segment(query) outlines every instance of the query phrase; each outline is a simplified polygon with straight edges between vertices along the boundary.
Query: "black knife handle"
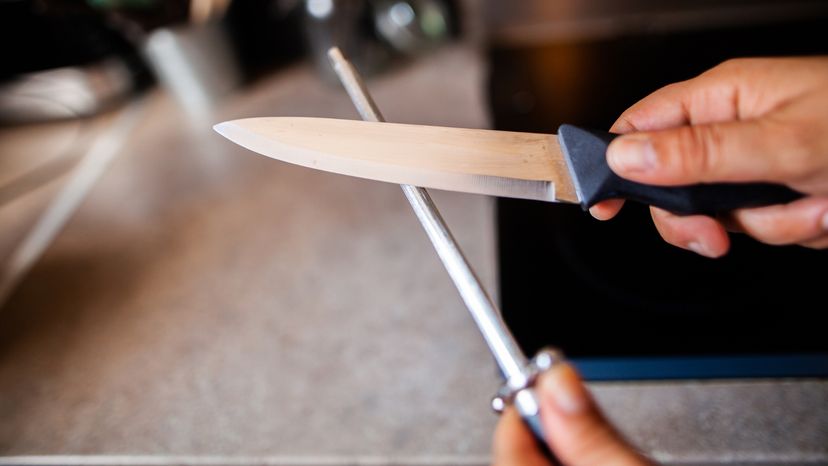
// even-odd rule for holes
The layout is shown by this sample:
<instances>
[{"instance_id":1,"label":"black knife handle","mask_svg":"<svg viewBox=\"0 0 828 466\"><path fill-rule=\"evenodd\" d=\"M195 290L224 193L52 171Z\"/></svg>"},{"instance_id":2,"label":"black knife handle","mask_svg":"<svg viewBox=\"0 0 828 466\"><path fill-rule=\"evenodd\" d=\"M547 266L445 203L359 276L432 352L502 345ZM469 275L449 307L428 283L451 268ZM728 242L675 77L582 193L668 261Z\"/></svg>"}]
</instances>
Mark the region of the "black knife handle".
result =
<instances>
[{"instance_id":1,"label":"black knife handle","mask_svg":"<svg viewBox=\"0 0 828 466\"><path fill-rule=\"evenodd\" d=\"M580 128L570 125L561 125L558 132L559 141L567 160L582 206L586 209L602 200L620 198L658 207L682 215L702 214L711 215L737 209L787 203L802 197L802 194L782 185L767 183L715 183L670 187L641 184L620 177L611 170L606 159L607 146L618 134Z\"/></svg>"}]
</instances>

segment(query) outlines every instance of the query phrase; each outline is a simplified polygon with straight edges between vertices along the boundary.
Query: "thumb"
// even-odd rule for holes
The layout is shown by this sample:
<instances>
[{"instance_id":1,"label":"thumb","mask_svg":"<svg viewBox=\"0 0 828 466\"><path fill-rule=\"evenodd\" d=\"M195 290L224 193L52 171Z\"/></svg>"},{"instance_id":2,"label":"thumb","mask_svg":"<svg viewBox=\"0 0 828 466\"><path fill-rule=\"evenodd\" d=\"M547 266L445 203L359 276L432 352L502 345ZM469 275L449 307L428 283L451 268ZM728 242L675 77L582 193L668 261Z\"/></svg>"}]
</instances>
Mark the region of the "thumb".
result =
<instances>
[{"instance_id":1,"label":"thumb","mask_svg":"<svg viewBox=\"0 0 828 466\"><path fill-rule=\"evenodd\" d=\"M660 185L678 185L708 182L770 181L783 182L803 169L802 164L792 162L791 156L795 156L797 152L791 145L791 139L782 137L779 129L767 128L771 125L763 120L747 120L678 127L659 131L633 133L617 137L610 145L606 153L610 167L620 176L644 183Z\"/></svg>"},{"instance_id":2,"label":"thumb","mask_svg":"<svg viewBox=\"0 0 828 466\"><path fill-rule=\"evenodd\" d=\"M569 364L561 364L544 373L537 384L541 407L541 417L547 441L558 458L567 466L613 465L626 466L649 465L649 461L630 446L607 421L596 405L574 369Z\"/></svg>"}]
</instances>

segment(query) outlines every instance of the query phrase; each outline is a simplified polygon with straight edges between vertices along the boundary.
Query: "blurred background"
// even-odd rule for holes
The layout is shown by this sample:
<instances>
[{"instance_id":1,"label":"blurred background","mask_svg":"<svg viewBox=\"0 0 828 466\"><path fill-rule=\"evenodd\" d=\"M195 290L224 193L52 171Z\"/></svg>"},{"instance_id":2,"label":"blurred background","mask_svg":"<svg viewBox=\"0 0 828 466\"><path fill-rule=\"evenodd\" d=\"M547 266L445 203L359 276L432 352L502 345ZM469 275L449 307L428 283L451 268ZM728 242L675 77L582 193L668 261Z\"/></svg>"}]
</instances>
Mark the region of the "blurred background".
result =
<instances>
[{"instance_id":1,"label":"blurred background","mask_svg":"<svg viewBox=\"0 0 828 466\"><path fill-rule=\"evenodd\" d=\"M256 116L359 118L326 62L326 49L338 45L359 69L388 121L551 133L562 123L607 129L625 108L663 85L692 77L731 57L828 54L828 2L797 0L522 0L0 0L0 456L0 464L486 464L494 421L486 408L499 383L494 363L397 186L326 174L267 160L225 141L210 129L217 121ZM828 341L819 322L825 251L766 246L738 236L728 257L711 262L662 243L643 208L631 205L613 222L597 223L577 207L435 191L438 205L479 274L501 303L505 319L528 354L552 343L571 355L609 414L636 444L662 462L681 464L828 464Z\"/></svg>"},{"instance_id":2,"label":"blurred background","mask_svg":"<svg viewBox=\"0 0 828 466\"><path fill-rule=\"evenodd\" d=\"M37 121L64 116L88 116L159 82L169 87L184 105L201 105L243 83L248 83L279 67L308 55L316 60L335 42L369 73L388 67L395 60L420 55L459 35L458 4L448 0L400 2L388 1L347 1L253 0L241 3L224 0L168 1L153 0L73 1L41 1L3 1L2 6L3 62L0 77L4 82L2 116L5 122ZM80 95L60 91L69 89L86 94ZM319 72L326 73L328 67L320 63Z\"/></svg>"}]
</instances>

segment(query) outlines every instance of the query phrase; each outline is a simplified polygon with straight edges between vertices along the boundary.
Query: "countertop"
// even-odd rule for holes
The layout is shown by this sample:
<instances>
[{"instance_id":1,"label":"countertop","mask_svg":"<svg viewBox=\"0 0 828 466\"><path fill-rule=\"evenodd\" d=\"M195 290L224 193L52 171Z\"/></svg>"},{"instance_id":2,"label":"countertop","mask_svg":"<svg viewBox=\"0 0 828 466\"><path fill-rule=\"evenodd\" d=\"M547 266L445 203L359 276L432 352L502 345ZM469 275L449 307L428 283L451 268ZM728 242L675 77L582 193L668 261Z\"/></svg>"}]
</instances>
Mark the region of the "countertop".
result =
<instances>
[{"instance_id":1,"label":"countertop","mask_svg":"<svg viewBox=\"0 0 828 466\"><path fill-rule=\"evenodd\" d=\"M117 157L61 233L0 310L0 455L0 463L164 464L487 464L495 417L487 407L499 383L495 366L468 314L397 186L333 175L276 162L241 149L211 131L212 122L247 116L286 115L358 118L342 89L319 79L308 64L287 68L226 99L215 113L189 121L161 91L146 96L141 118ZM591 383L601 405L635 444L659 461L675 464L828 464L828 380L755 380L652 383ZM488 126L482 88L484 66L476 51L459 44L370 80L368 84L388 121L470 127ZM486 197L434 191L435 200L482 279L494 290L495 272L493 205ZM8 254L66 175L0 204L1 253ZM2 130L2 160L7 168L33 138L21 134L56 134L70 141L74 130L66 123ZM93 133L112 119L107 115L83 124ZM39 145L51 141L47 136L34 138Z\"/></svg>"}]
</instances>

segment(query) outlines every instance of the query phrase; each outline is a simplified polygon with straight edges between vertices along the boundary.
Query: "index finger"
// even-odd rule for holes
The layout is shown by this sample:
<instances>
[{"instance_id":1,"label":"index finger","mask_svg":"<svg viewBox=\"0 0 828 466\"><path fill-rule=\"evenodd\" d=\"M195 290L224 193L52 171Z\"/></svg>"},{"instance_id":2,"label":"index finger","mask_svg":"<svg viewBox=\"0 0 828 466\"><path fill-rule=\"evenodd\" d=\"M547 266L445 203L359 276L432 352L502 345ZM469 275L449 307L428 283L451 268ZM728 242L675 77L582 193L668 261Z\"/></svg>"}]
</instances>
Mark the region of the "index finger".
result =
<instances>
[{"instance_id":1,"label":"index finger","mask_svg":"<svg viewBox=\"0 0 828 466\"><path fill-rule=\"evenodd\" d=\"M640 131L653 131L678 127L686 125L705 124L738 119L738 109L736 104L737 88L728 81L717 82L700 77L690 80L668 85L654 92L633 105L623 113L613 125L610 131L621 134Z\"/></svg>"}]
</instances>

